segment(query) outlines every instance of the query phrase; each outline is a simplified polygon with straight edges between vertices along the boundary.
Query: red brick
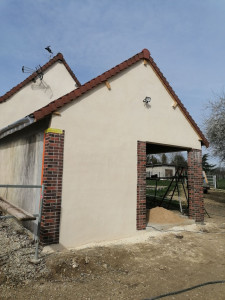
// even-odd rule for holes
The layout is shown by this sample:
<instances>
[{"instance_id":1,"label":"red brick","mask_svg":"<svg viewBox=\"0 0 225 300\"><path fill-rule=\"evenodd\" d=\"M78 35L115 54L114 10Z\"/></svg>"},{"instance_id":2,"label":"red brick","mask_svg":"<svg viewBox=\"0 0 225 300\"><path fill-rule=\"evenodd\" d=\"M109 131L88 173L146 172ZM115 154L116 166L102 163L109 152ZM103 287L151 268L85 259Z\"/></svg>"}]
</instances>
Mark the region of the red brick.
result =
<instances>
[{"instance_id":1,"label":"red brick","mask_svg":"<svg viewBox=\"0 0 225 300\"><path fill-rule=\"evenodd\" d=\"M189 218L193 219L197 222L203 222L204 220L204 210L203 191L203 187L202 166L202 150L193 149L188 152L188 183L189 205Z\"/></svg>"},{"instance_id":2,"label":"red brick","mask_svg":"<svg viewBox=\"0 0 225 300\"><path fill-rule=\"evenodd\" d=\"M59 243L59 231L61 208L62 186L63 164L64 135L64 131L62 134L58 133L46 133L45 138L44 167L43 181L45 188L43 202L42 219L41 224L40 235L41 243L44 245ZM59 150L61 153L59 156Z\"/></svg>"},{"instance_id":3,"label":"red brick","mask_svg":"<svg viewBox=\"0 0 225 300\"><path fill-rule=\"evenodd\" d=\"M137 230L141 230L146 229L146 143L144 142L138 141L137 146L137 199L136 222L137 220L136 226Z\"/></svg>"}]
</instances>

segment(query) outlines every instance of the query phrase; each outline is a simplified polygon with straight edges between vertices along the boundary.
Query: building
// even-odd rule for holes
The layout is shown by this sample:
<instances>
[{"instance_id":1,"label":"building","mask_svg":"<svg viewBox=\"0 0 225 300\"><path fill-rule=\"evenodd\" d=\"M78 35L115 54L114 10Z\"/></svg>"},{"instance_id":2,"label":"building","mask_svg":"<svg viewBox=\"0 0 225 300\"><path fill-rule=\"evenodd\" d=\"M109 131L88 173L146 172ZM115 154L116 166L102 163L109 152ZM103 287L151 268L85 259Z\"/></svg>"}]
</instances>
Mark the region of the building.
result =
<instances>
[{"instance_id":1,"label":"building","mask_svg":"<svg viewBox=\"0 0 225 300\"><path fill-rule=\"evenodd\" d=\"M174 165L166 164L156 164L154 165L147 165L146 168L146 177L156 176L159 177L171 177L175 175L176 167Z\"/></svg>"},{"instance_id":2,"label":"building","mask_svg":"<svg viewBox=\"0 0 225 300\"><path fill-rule=\"evenodd\" d=\"M204 208L202 190L202 167L201 150L202 146L208 146L208 142L153 60L148 49L144 50L81 86L66 64L61 53L56 56L42 68L44 82L51 90L52 97L32 85L38 74L34 73L22 83L0 98L1 115L0 136L0 183L16 184L37 184L44 183L45 187L41 228L41 240L43 244L59 243L66 247L71 247L92 242L122 238L133 234L137 230L144 230L146 226L146 154L153 154L177 151L188 151L189 201L189 216L197 222L204 221ZM30 212L39 206L40 192L27 190L11 191L7 190L7 199ZM2 189L1 194L4 198L6 191Z\"/></svg>"}]
</instances>

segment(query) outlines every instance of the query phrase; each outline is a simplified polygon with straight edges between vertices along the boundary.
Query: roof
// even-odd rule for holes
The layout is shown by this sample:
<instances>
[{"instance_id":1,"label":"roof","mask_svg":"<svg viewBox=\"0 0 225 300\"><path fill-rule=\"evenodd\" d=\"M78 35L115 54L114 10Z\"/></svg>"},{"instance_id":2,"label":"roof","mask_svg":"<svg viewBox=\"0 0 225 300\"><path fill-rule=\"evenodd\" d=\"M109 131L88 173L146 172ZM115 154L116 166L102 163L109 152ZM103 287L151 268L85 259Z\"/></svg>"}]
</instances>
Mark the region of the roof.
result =
<instances>
[{"instance_id":1,"label":"roof","mask_svg":"<svg viewBox=\"0 0 225 300\"><path fill-rule=\"evenodd\" d=\"M132 65L143 59L145 59L150 64L157 75L167 90L171 95L176 102L187 119L196 132L199 136L202 143L207 147L209 146L209 143L200 129L188 112L177 95L176 94L152 58L148 49L143 49L141 52L128 59L102 74L82 85L78 88L63 96L51 102L47 105L36 111L32 114L37 121L52 113L58 109L62 107L68 103L77 99L84 94L92 89L105 82L112 77L119 73L128 68Z\"/></svg>"},{"instance_id":2,"label":"roof","mask_svg":"<svg viewBox=\"0 0 225 300\"><path fill-rule=\"evenodd\" d=\"M152 167L150 168L159 167L177 167L175 165L171 164L164 164L161 163L157 164L147 164L146 167Z\"/></svg>"},{"instance_id":3,"label":"roof","mask_svg":"<svg viewBox=\"0 0 225 300\"><path fill-rule=\"evenodd\" d=\"M66 62L62 54L60 53L59 53L55 56L44 65L41 68L43 72L45 71L55 63L55 62L60 61L62 62L74 80L78 86L78 87L82 85L80 83L73 72L69 66ZM37 77L37 72L34 72L27 78L22 82L0 97L0 103L5 101L7 100L17 92Z\"/></svg>"}]
</instances>

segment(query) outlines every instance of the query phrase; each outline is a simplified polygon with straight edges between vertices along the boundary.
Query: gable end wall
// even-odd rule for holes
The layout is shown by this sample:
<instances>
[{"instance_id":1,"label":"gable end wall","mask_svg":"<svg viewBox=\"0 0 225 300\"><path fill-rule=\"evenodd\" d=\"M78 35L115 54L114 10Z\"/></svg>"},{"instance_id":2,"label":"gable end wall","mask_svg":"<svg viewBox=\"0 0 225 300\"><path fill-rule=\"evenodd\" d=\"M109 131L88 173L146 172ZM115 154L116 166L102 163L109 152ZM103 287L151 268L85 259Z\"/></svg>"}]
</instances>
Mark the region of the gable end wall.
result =
<instances>
[{"instance_id":1,"label":"gable end wall","mask_svg":"<svg viewBox=\"0 0 225 300\"><path fill-rule=\"evenodd\" d=\"M71 247L87 243L113 239L128 236L136 232L137 190L137 141L159 143L187 148L201 149L200 139L179 108L172 108L173 100L170 95L149 65L145 66L141 61L111 79L110 81L111 91L103 84L90 91L83 96L60 109L61 116L53 116L51 127L65 130L63 187L62 194L62 206L59 243L67 247ZM147 96L152 98L150 105L146 106L142 100ZM68 228L75 228L69 231Z\"/></svg>"}]
</instances>

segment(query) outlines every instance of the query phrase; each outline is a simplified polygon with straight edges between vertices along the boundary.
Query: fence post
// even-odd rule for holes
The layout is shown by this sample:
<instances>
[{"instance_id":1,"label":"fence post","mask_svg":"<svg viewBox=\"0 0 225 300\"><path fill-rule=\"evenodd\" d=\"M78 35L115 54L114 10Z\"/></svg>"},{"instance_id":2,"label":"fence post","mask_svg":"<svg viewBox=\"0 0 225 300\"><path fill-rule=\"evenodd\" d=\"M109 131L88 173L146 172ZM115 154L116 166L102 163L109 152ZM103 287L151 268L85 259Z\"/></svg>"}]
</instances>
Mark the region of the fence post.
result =
<instances>
[{"instance_id":1,"label":"fence post","mask_svg":"<svg viewBox=\"0 0 225 300\"><path fill-rule=\"evenodd\" d=\"M213 176L213 182L215 190L217 187L216 175Z\"/></svg>"}]
</instances>

